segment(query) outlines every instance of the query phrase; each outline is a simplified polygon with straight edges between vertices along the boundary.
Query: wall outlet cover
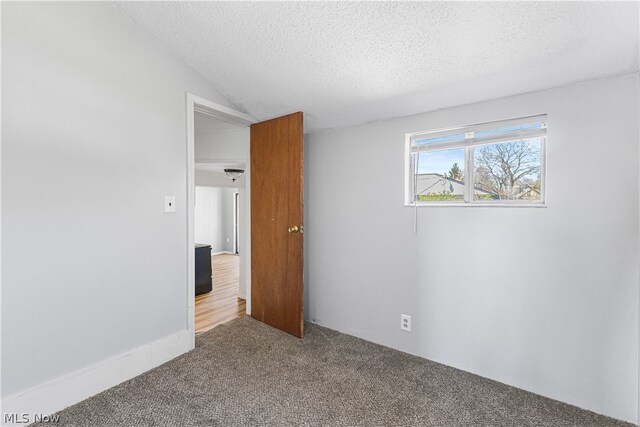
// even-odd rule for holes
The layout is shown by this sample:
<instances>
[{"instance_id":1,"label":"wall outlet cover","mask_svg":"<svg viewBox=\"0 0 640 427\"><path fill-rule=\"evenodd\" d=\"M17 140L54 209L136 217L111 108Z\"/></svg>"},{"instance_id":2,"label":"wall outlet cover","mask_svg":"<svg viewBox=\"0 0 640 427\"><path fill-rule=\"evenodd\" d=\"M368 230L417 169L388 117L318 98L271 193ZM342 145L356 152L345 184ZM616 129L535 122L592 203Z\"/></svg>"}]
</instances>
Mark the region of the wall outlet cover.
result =
<instances>
[{"instance_id":1,"label":"wall outlet cover","mask_svg":"<svg viewBox=\"0 0 640 427\"><path fill-rule=\"evenodd\" d=\"M165 196L164 203L164 209L165 213L174 213L176 212L175 203L176 197L174 196Z\"/></svg>"},{"instance_id":2,"label":"wall outlet cover","mask_svg":"<svg viewBox=\"0 0 640 427\"><path fill-rule=\"evenodd\" d=\"M401 330L408 332L411 332L411 315L401 314L401 326L400 324Z\"/></svg>"}]
</instances>

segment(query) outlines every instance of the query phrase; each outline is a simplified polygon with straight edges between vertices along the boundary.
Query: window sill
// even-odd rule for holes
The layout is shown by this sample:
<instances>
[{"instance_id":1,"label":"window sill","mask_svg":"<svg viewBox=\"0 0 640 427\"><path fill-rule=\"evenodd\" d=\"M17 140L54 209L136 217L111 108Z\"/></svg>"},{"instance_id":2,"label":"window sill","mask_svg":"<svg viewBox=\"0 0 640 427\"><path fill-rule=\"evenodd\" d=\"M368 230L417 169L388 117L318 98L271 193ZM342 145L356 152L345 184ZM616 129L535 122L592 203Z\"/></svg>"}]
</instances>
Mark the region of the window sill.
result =
<instances>
[{"instance_id":1,"label":"window sill","mask_svg":"<svg viewBox=\"0 0 640 427\"><path fill-rule=\"evenodd\" d=\"M516 208L547 208L547 205L543 203L464 203L454 202L450 203L444 202L435 202L431 203L421 203L417 204L417 208L430 207L469 207L492 208L503 207ZM409 207L413 208L416 206L412 203L409 204L405 203L404 207Z\"/></svg>"}]
</instances>

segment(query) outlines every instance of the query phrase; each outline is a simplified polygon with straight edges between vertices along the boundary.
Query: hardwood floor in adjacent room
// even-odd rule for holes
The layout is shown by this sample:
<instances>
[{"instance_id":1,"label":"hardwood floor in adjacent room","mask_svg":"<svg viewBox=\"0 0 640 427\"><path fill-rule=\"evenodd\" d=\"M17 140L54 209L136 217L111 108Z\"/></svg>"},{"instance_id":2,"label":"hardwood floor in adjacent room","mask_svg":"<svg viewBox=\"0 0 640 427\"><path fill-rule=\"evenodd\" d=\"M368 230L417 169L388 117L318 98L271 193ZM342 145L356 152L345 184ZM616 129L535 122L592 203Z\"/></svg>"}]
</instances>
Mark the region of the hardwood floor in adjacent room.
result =
<instances>
[{"instance_id":1,"label":"hardwood floor in adjacent room","mask_svg":"<svg viewBox=\"0 0 640 427\"><path fill-rule=\"evenodd\" d=\"M220 324L225 323L238 317L245 315L246 309L246 301L238 297L239 273L239 257L236 255L226 254L212 256L213 288L211 292L199 295L195 297L195 330L196 334L207 331Z\"/></svg>"}]
</instances>

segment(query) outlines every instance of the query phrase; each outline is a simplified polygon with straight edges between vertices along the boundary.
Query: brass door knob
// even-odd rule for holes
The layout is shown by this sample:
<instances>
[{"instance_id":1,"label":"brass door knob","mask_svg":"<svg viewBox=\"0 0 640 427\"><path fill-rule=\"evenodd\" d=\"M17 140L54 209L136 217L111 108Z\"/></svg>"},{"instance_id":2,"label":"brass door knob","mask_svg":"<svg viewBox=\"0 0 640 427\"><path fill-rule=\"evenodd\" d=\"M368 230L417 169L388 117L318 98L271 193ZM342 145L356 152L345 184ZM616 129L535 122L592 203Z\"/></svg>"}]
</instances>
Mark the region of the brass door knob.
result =
<instances>
[{"instance_id":1,"label":"brass door knob","mask_svg":"<svg viewBox=\"0 0 640 427\"><path fill-rule=\"evenodd\" d=\"M299 228L298 226L295 226L288 228L288 232L291 233L297 233L299 232Z\"/></svg>"}]
</instances>

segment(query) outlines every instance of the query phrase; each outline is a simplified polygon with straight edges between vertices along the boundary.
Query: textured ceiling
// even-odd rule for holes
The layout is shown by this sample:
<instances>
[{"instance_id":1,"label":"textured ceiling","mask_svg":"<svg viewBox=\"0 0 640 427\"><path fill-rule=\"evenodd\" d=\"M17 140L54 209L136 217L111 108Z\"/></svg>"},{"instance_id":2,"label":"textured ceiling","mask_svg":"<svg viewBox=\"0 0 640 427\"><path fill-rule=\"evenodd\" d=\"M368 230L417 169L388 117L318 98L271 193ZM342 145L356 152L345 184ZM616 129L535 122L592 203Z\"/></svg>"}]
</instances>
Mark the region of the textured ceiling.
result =
<instances>
[{"instance_id":1,"label":"textured ceiling","mask_svg":"<svg viewBox=\"0 0 640 427\"><path fill-rule=\"evenodd\" d=\"M305 112L306 131L346 126L537 90L600 77L637 71L639 59L638 3L588 2L420 2L124 2L116 6L204 76L235 105L260 120L296 111Z\"/></svg>"}]
</instances>

